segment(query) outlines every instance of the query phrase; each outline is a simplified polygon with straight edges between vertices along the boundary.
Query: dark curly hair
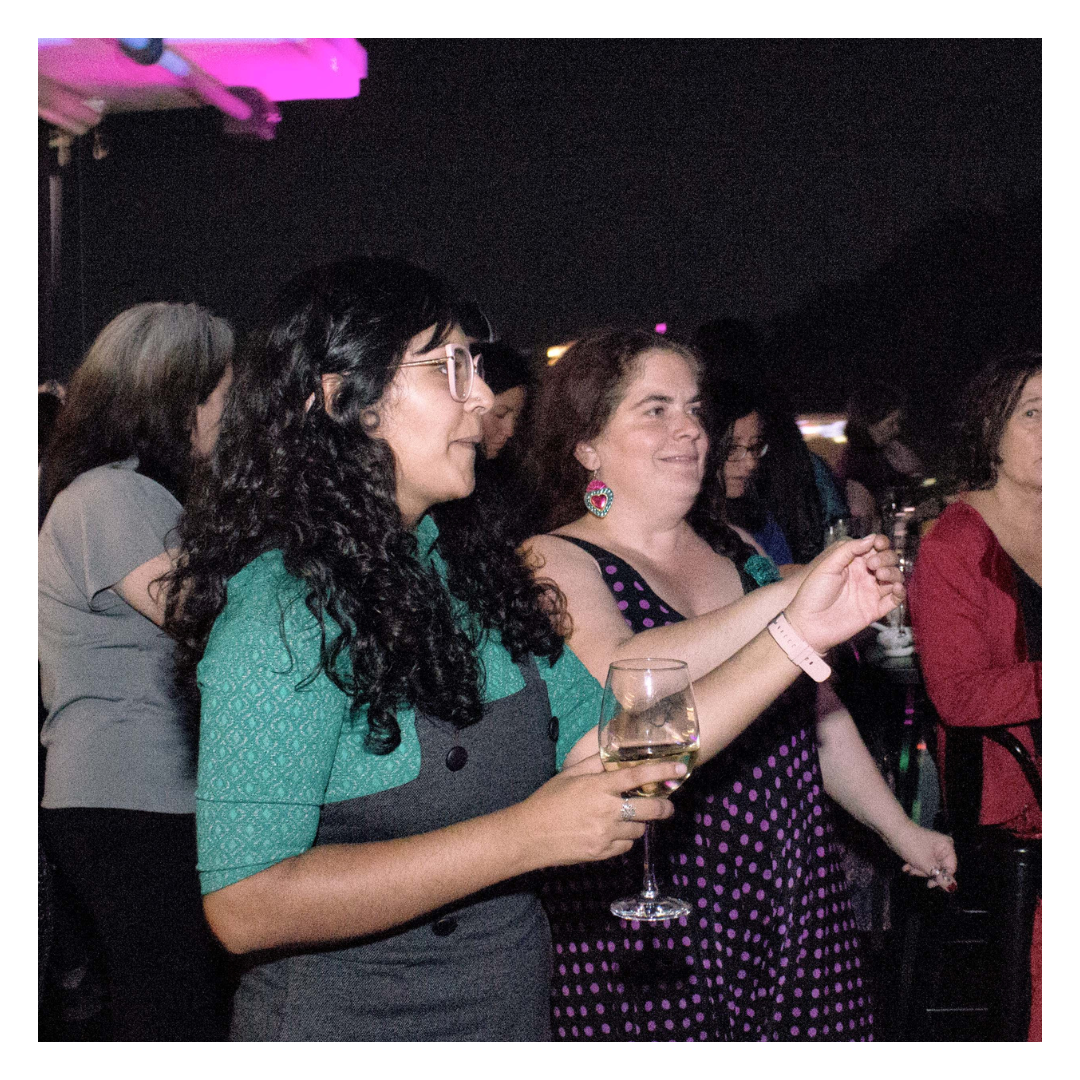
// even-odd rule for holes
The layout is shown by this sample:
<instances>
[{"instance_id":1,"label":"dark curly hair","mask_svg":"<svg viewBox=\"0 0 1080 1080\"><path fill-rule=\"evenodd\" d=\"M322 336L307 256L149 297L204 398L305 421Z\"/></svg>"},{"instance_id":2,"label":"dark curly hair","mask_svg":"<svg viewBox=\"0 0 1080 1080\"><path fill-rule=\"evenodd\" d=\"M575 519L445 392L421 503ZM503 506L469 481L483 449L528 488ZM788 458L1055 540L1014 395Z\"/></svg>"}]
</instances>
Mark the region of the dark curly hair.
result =
<instances>
[{"instance_id":1,"label":"dark curly hair","mask_svg":"<svg viewBox=\"0 0 1080 1080\"><path fill-rule=\"evenodd\" d=\"M222 378L233 354L234 334L228 323L195 304L153 302L134 306L117 315L100 332L73 376L44 454L41 480L47 505L78 476L92 468L138 456L138 470L163 486L182 502L191 469L191 436L197 406L205 402Z\"/></svg>"},{"instance_id":2,"label":"dark curly hair","mask_svg":"<svg viewBox=\"0 0 1080 1080\"><path fill-rule=\"evenodd\" d=\"M286 570L306 586L306 605L322 629L319 666L300 681L301 686L323 673L351 698L352 717L368 706L366 744L373 753L388 754L401 743L396 714L406 704L462 729L482 718L482 674L476 651L483 631L496 631L515 662L530 654L556 660L563 643L557 628L562 599L550 585L537 584L496 523L488 522L471 498L432 509L440 531L437 549L448 565L448 589L418 559L418 539L405 525L395 498L395 463L390 446L373 434L384 395L412 338L429 330L431 349L459 322L455 302L442 280L416 267L393 259L363 257L317 268L294 278L273 301L268 317L237 358L215 455L196 481L179 525L181 552L170 585L166 627L177 640L181 672L191 679L215 619L225 606L227 580L263 552L280 549ZM449 593L465 603L476 619L471 629L458 624ZM322 374L339 375L330 413L323 398Z\"/></svg>"},{"instance_id":3,"label":"dark curly hair","mask_svg":"<svg viewBox=\"0 0 1080 1080\"><path fill-rule=\"evenodd\" d=\"M554 530L582 516L584 492L590 475L573 454L578 443L597 437L615 412L640 368L640 356L651 349L662 349L681 355L700 379L701 363L695 352L662 336L646 330L604 330L590 334L574 344L543 377L536 392L525 438L524 468L536 501L535 516L544 532ZM745 545L724 520L724 489L716 474L726 455L718 441L711 438L702 488L687 518L693 528L720 553L735 558Z\"/></svg>"},{"instance_id":4,"label":"dark curly hair","mask_svg":"<svg viewBox=\"0 0 1080 1080\"><path fill-rule=\"evenodd\" d=\"M1024 386L1031 377L1041 372L1041 353L1027 352L999 358L977 374L967 387L954 456L956 477L971 491L992 488L997 480L997 468L1001 461L999 450L1006 424L1018 405Z\"/></svg>"}]
</instances>

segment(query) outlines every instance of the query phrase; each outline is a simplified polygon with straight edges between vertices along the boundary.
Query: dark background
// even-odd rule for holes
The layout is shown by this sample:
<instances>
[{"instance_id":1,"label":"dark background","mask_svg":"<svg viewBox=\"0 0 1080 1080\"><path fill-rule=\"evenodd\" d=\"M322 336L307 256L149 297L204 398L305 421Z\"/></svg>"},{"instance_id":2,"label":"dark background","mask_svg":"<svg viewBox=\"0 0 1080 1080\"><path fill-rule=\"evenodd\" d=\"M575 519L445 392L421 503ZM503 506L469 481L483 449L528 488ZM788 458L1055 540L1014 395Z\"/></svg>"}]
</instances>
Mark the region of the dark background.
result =
<instances>
[{"instance_id":1,"label":"dark background","mask_svg":"<svg viewBox=\"0 0 1080 1080\"><path fill-rule=\"evenodd\" d=\"M99 127L109 155L94 161L90 135L76 141L71 164L60 171L41 124L41 282L47 298L49 172L64 173L63 275L53 306L42 305L40 376L66 378L103 323L125 307L146 299L196 300L248 328L265 294L289 274L311 263L364 250L399 254L445 274L488 311L501 337L536 351L598 326L668 324L668 335L685 340L704 320L723 315L751 322L761 347L734 375L780 382L800 409L839 409L854 383L869 373L895 378L912 390L912 421L929 449L943 440L959 383L995 351L1040 345L1041 43L1037 40L661 40L362 40L370 66L358 99L284 104L276 140L265 144L223 136L220 116L210 109L109 115Z\"/></svg>"}]
</instances>

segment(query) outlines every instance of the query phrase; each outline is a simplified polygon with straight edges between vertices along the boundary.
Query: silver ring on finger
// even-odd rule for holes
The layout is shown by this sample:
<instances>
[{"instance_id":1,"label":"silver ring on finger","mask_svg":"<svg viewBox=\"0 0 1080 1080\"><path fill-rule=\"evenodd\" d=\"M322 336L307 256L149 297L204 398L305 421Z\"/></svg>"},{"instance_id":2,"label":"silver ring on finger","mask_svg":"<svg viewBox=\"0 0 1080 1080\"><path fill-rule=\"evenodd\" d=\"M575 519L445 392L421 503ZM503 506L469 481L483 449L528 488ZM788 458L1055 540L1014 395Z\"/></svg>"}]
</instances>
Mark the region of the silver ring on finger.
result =
<instances>
[{"instance_id":1,"label":"silver ring on finger","mask_svg":"<svg viewBox=\"0 0 1080 1080\"><path fill-rule=\"evenodd\" d=\"M629 798L624 798L621 805L620 812L621 821L628 822L636 819L636 810Z\"/></svg>"}]
</instances>

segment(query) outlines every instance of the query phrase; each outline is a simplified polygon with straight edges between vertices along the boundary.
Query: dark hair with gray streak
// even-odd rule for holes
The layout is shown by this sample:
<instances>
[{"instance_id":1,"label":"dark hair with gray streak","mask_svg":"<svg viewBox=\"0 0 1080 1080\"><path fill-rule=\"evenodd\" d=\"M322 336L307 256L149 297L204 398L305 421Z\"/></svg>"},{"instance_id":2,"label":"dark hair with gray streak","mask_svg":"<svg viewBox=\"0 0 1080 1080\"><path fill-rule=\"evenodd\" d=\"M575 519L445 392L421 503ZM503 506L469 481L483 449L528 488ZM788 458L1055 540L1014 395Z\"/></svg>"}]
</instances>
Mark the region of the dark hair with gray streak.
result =
<instances>
[{"instance_id":1,"label":"dark hair with gray streak","mask_svg":"<svg viewBox=\"0 0 1080 1080\"><path fill-rule=\"evenodd\" d=\"M115 316L98 335L70 381L64 403L44 455L42 481L48 504L74 479L89 469L136 456L140 470L182 499L191 467L191 435L197 406L205 402L223 376L233 354L234 336L229 324L198 305L158 302L139 304Z\"/></svg>"}]
</instances>

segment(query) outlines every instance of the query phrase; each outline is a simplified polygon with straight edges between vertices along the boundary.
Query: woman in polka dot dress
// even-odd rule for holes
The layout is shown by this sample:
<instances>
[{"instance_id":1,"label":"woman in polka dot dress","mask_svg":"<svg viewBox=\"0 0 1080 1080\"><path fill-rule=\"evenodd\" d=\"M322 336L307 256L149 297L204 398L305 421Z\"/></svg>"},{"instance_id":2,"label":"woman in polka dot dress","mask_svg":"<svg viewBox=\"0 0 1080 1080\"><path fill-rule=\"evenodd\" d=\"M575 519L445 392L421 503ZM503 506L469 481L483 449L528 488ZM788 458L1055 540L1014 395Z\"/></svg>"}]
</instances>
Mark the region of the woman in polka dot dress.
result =
<instances>
[{"instance_id":1,"label":"woman in polka dot dress","mask_svg":"<svg viewBox=\"0 0 1080 1080\"><path fill-rule=\"evenodd\" d=\"M875 830L904 858L906 870L934 882L956 868L950 839L910 823L880 776L847 713L827 688L803 678L674 795L677 816L658 830L660 885L692 902L692 914L675 922L644 924L617 920L607 908L613 899L638 892L641 874L641 851L602 863L548 873L544 893L554 941L552 1028L556 1040L864 1040L872 1037L873 1016L826 793ZM802 576L781 582L772 564L722 523L716 463L698 417L697 361L692 354L650 333L610 332L582 340L565 354L541 386L530 441L530 465L545 487L549 533L529 541L539 574L561 587L573 629L568 644L601 682L612 659L646 655L684 658L695 678L729 658L789 602ZM590 473L608 488L602 516L578 513Z\"/></svg>"}]
</instances>

